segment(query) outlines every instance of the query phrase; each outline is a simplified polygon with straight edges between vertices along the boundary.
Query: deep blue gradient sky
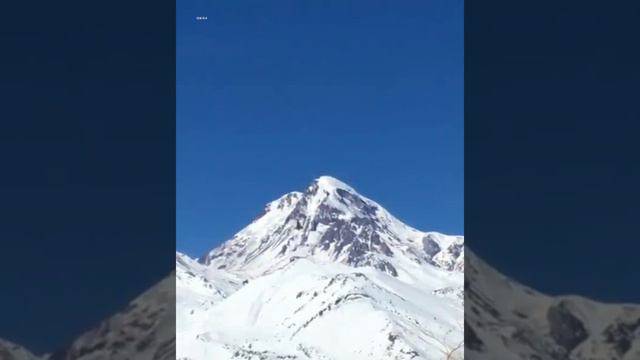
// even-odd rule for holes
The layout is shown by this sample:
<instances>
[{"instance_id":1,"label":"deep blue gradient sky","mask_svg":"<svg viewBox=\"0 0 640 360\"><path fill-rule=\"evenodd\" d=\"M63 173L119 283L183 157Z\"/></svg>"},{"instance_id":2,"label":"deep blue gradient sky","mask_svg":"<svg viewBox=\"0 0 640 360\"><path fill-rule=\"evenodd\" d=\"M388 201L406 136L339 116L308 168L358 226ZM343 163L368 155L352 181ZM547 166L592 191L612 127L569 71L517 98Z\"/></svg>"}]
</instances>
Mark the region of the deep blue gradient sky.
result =
<instances>
[{"instance_id":1,"label":"deep blue gradient sky","mask_svg":"<svg viewBox=\"0 0 640 360\"><path fill-rule=\"evenodd\" d=\"M449 0L388 2L364 1L307 3L294 1L266 2L233 1L219 2L196 0L177 4L177 249L197 257L230 237L256 217L266 203L289 191L302 190L319 175L332 175L350 184L363 194L377 201L402 220L417 228L459 234L463 233L463 0ZM195 16L208 16L207 21L196 21Z\"/></svg>"}]
</instances>

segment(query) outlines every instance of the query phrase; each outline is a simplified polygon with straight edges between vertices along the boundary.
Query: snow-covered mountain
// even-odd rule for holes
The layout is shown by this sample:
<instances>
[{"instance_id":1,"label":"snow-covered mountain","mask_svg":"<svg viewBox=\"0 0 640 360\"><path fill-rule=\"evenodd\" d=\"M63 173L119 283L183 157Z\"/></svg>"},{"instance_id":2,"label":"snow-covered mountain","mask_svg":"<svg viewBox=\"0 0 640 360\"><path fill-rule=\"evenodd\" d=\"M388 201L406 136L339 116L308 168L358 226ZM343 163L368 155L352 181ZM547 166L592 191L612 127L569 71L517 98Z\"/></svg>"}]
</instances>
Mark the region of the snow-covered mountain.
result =
<instances>
[{"instance_id":1,"label":"snow-covered mountain","mask_svg":"<svg viewBox=\"0 0 640 360\"><path fill-rule=\"evenodd\" d=\"M196 261L183 254L177 254L177 357L182 360L221 359L330 359L334 360L381 359L452 359L463 357L463 237L418 231L404 224L375 202L358 194L353 188L331 177L324 176L317 179L303 192L289 193L268 204L261 215L232 238Z\"/></svg>"},{"instance_id":2,"label":"snow-covered mountain","mask_svg":"<svg viewBox=\"0 0 640 360\"><path fill-rule=\"evenodd\" d=\"M323 262L338 262L355 267L372 266L395 277L399 276L395 265L402 265L403 261L421 264L428 263L447 270L462 270L464 265L463 258L463 237L447 236L437 233L425 233L412 228L399 221L378 204L360 195L351 187L332 177L324 176L315 180L304 192L291 192L268 204L262 215L228 241L210 252L199 261L214 268L241 272L255 276L280 268L293 258L310 257Z\"/></svg>"},{"instance_id":3,"label":"snow-covered mountain","mask_svg":"<svg viewBox=\"0 0 640 360\"><path fill-rule=\"evenodd\" d=\"M6 340L0 339L0 360L38 360L41 359L30 352L30 351L21 346Z\"/></svg>"},{"instance_id":4,"label":"snow-covered mountain","mask_svg":"<svg viewBox=\"0 0 640 360\"><path fill-rule=\"evenodd\" d=\"M467 250L465 282L465 329L466 355L469 360L622 360L640 359L640 304L605 304L577 296L547 296L514 281L498 272L471 252Z\"/></svg>"},{"instance_id":5,"label":"snow-covered mountain","mask_svg":"<svg viewBox=\"0 0 640 360\"><path fill-rule=\"evenodd\" d=\"M101 360L105 359L120 360L134 359L145 360L175 360L175 272L169 276L131 302L125 309L102 322L97 326L81 336L60 351L54 353L45 360Z\"/></svg>"},{"instance_id":6,"label":"snow-covered mountain","mask_svg":"<svg viewBox=\"0 0 640 360\"><path fill-rule=\"evenodd\" d=\"M132 301L127 307L52 355L36 356L12 342L0 340L0 360L57 360L146 359L150 360L299 359L347 360L372 359L460 359L464 356L473 360L623 360L640 359L640 304L604 304L576 296L548 296L518 283L501 274L468 250L465 255L463 237L418 231L400 222L375 202L360 195L351 187L331 177L321 177L303 192L290 193L268 204L260 216L231 239L198 260L176 254L176 272Z\"/></svg>"},{"instance_id":7,"label":"snow-covered mountain","mask_svg":"<svg viewBox=\"0 0 640 360\"><path fill-rule=\"evenodd\" d=\"M54 353L37 356L22 347L0 339L0 360L139 360L175 360L175 272L170 275L135 299L123 310L103 321L95 327Z\"/></svg>"}]
</instances>

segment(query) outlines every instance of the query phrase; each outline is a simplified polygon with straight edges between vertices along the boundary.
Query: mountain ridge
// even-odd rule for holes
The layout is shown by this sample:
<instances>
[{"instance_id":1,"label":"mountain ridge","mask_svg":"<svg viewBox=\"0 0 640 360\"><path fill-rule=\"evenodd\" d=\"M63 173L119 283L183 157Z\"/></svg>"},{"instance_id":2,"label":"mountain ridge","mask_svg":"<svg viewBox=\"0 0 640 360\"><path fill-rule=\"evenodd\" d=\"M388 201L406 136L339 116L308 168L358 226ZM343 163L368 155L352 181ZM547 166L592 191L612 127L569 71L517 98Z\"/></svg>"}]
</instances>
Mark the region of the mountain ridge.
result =
<instances>
[{"instance_id":1,"label":"mountain ridge","mask_svg":"<svg viewBox=\"0 0 640 360\"><path fill-rule=\"evenodd\" d=\"M210 251L198 260L205 265L217 264L226 268L248 267L266 253L270 260L290 256L326 255L327 259L346 263L356 266L373 266L393 274L398 272L388 260L393 257L392 247L417 262L426 261L453 269L456 265L462 270L463 236L454 237L432 232L422 232L401 222L376 202L359 194L354 188L335 178L328 176L320 176L303 192L290 192L267 204L264 213L226 242ZM425 258L419 247L428 248L429 258Z\"/></svg>"},{"instance_id":2,"label":"mountain ridge","mask_svg":"<svg viewBox=\"0 0 640 360\"><path fill-rule=\"evenodd\" d=\"M473 360L503 359L508 360L586 360L605 359L628 360L640 358L640 304L605 303L576 295L549 296L509 278L492 267L469 250L466 257L467 269L465 276L465 337L468 349L466 356Z\"/></svg>"},{"instance_id":3,"label":"mountain ridge","mask_svg":"<svg viewBox=\"0 0 640 360\"><path fill-rule=\"evenodd\" d=\"M59 348L48 354L36 355L19 345L0 339L0 359L5 360L100 360L104 359L121 360L137 359L144 360L171 360L175 358L175 271L162 280L136 297L118 312L98 323L94 327L83 333L67 344L61 344Z\"/></svg>"}]
</instances>

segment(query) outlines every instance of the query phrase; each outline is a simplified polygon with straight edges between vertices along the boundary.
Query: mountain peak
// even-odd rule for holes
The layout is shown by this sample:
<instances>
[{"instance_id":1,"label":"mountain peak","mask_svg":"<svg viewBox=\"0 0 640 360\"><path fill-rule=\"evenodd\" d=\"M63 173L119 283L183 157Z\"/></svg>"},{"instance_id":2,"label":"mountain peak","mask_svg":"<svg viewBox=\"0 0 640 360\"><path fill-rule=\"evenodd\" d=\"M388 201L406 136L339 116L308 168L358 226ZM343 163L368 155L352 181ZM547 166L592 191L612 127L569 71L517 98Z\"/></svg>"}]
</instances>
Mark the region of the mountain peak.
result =
<instances>
[{"instance_id":1,"label":"mountain peak","mask_svg":"<svg viewBox=\"0 0 640 360\"><path fill-rule=\"evenodd\" d=\"M208 253L196 264L192 261L178 264L179 298L177 308L182 344L178 350L180 359L196 359L206 357L212 353L225 358L241 358L386 359L439 359L463 342L463 239L414 229L400 221L373 200L361 195L344 182L330 176L321 176L312 181L304 191L288 193L269 204L264 213L230 239ZM348 339L336 347L334 339ZM354 342L354 332L362 342ZM241 345L230 343L234 339L241 341ZM231 324L222 328L214 324ZM345 316L354 320L344 323ZM309 340L309 348L302 345Z\"/></svg>"},{"instance_id":2,"label":"mountain peak","mask_svg":"<svg viewBox=\"0 0 640 360\"><path fill-rule=\"evenodd\" d=\"M352 187L338 179L331 176L325 175L317 178L310 187L310 189L316 186L321 189L328 191L339 189L351 192L356 192Z\"/></svg>"},{"instance_id":3,"label":"mountain peak","mask_svg":"<svg viewBox=\"0 0 640 360\"><path fill-rule=\"evenodd\" d=\"M304 193L295 192L284 195L269 205L263 214L229 240L203 257L201 261L206 265L221 269L240 269L259 275L287 264L293 259L307 257L323 262L337 262L355 267L373 267L395 276L399 275L395 267L403 263L422 264L426 263L452 271L462 255L462 240L442 235L438 237L412 228L401 222L375 202L357 193L352 187L331 176L322 176L314 180Z\"/></svg>"}]
</instances>

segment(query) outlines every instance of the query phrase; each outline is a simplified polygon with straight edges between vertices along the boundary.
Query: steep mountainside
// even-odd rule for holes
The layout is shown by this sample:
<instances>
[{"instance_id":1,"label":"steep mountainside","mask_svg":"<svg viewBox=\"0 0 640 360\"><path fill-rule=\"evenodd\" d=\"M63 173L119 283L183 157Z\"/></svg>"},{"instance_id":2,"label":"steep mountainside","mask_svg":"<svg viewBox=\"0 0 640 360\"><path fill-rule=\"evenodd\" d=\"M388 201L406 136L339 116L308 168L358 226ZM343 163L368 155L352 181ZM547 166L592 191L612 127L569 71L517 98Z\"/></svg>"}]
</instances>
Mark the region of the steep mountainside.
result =
<instances>
[{"instance_id":1,"label":"steep mountainside","mask_svg":"<svg viewBox=\"0 0 640 360\"><path fill-rule=\"evenodd\" d=\"M378 204L362 196L349 186L332 177L324 176L314 181L304 193L292 192L267 205L262 215L231 239L209 253L199 261L214 268L240 271L253 275L259 275L280 267L292 258L312 256L316 260L327 262L338 262L355 267L371 266L395 276L399 276L393 262L406 261L421 264L430 264L446 270L463 270L463 238L433 233L425 233L412 228L399 221Z\"/></svg>"},{"instance_id":2,"label":"steep mountainside","mask_svg":"<svg viewBox=\"0 0 640 360\"><path fill-rule=\"evenodd\" d=\"M36 356L21 347L0 339L0 360L127 360L131 359L150 360L175 360L175 274L172 274L134 300L122 311L105 320L60 350L51 354Z\"/></svg>"},{"instance_id":3,"label":"steep mountainside","mask_svg":"<svg viewBox=\"0 0 640 360\"><path fill-rule=\"evenodd\" d=\"M152 360L174 360L175 353L175 273L172 274L131 302L127 308L102 322L98 326L79 337L68 346L50 356L48 360L100 360L105 359L122 360L129 359Z\"/></svg>"},{"instance_id":4,"label":"steep mountainside","mask_svg":"<svg viewBox=\"0 0 640 360\"><path fill-rule=\"evenodd\" d=\"M402 223L373 201L362 196L349 186L326 175L316 180L303 192L292 192L268 204L262 215L232 238L197 261L182 254L177 254L177 358L194 360L207 359L422 359L463 358L463 237L421 232Z\"/></svg>"},{"instance_id":5,"label":"steep mountainside","mask_svg":"<svg viewBox=\"0 0 640 360\"><path fill-rule=\"evenodd\" d=\"M21 346L5 340L0 339L0 360L39 360L39 358L33 354L28 350Z\"/></svg>"},{"instance_id":6,"label":"steep mountainside","mask_svg":"<svg viewBox=\"0 0 640 360\"><path fill-rule=\"evenodd\" d=\"M512 360L590 360L602 359L623 360L640 359L640 305L624 304L604 304L576 296L565 296L553 297L545 295L519 284L499 273L468 250L465 284L465 325L466 357L473 360L493 360L497 359Z\"/></svg>"}]
</instances>

